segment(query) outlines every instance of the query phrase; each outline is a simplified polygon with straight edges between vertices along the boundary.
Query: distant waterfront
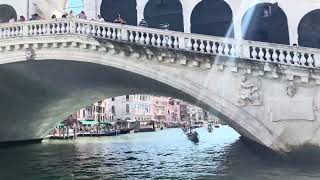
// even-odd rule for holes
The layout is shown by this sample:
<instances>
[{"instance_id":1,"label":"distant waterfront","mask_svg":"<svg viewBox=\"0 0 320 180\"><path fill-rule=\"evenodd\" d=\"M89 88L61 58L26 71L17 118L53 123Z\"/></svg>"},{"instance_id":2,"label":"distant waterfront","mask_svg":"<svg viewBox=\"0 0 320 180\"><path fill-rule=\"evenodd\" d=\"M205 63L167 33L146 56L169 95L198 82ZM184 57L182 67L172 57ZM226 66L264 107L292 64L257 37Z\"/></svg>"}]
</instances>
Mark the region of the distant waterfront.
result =
<instances>
[{"instance_id":1,"label":"distant waterfront","mask_svg":"<svg viewBox=\"0 0 320 180\"><path fill-rule=\"evenodd\" d=\"M134 179L212 179L235 180L290 180L294 179L301 180L318 180L320 176L320 171L317 166L308 164L298 165L291 162L284 162L276 160L266 154L262 154L253 150L239 140L239 135L230 128L225 125L218 129L214 129L213 133L208 133L205 128L198 129L200 136L200 144L195 144L187 140L181 129L168 129L156 132L125 135L113 137L89 138L80 138L76 140L67 140L63 141L53 140L46 140L41 144L37 144L25 146L19 146L0 149L1 156L0 167L0 179L28 179L32 180L43 179Z\"/></svg>"}]
</instances>

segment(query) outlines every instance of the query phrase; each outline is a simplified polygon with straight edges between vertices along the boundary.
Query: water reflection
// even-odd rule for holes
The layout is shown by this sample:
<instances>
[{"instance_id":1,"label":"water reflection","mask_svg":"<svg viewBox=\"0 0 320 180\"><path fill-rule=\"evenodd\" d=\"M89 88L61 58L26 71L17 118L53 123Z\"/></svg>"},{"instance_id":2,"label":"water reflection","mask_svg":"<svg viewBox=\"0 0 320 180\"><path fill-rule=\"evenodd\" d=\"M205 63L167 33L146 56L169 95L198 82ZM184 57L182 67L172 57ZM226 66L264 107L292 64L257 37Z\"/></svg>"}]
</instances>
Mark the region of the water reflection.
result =
<instances>
[{"instance_id":1,"label":"water reflection","mask_svg":"<svg viewBox=\"0 0 320 180\"><path fill-rule=\"evenodd\" d=\"M150 133L144 133L114 137L98 138L82 138L75 141L47 141L41 144L29 145L30 146L4 148L0 149L2 157L0 163L0 179L113 179L208 179L249 180L253 179L266 180L273 179L271 180L301 179L305 180L314 179L319 179L320 175L317 164L299 163L295 161L284 160L273 154L265 153L249 147L240 140L238 134L228 127L224 127L219 129L215 129L213 133L209 133L204 129L199 129L200 141L197 145L187 140L187 139L180 129L172 129Z\"/></svg>"}]
</instances>

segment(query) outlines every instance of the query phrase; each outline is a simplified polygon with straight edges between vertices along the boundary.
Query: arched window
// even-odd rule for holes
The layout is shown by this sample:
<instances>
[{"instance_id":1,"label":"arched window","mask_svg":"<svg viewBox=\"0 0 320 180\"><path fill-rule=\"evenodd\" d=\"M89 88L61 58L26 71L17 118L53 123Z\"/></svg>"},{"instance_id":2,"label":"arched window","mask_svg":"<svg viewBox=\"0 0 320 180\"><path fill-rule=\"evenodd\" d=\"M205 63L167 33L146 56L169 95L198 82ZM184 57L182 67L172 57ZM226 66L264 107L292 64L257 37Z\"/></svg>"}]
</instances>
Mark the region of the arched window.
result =
<instances>
[{"instance_id":1,"label":"arched window","mask_svg":"<svg viewBox=\"0 0 320 180\"><path fill-rule=\"evenodd\" d=\"M316 48L320 48L320 9L319 9L312 11L305 15L302 19L299 24L298 30L298 34L299 36L298 41L300 46L311 47Z\"/></svg>"},{"instance_id":2,"label":"arched window","mask_svg":"<svg viewBox=\"0 0 320 180\"><path fill-rule=\"evenodd\" d=\"M233 16L232 11L228 4L223 0L204 0L197 4L197 5L194 9L191 16L191 32L194 33L210 35L224 37L233 37L234 35L233 24Z\"/></svg>"},{"instance_id":3,"label":"arched window","mask_svg":"<svg viewBox=\"0 0 320 180\"><path fill-rule=\"evenodd\" d=\"M9 22L9 20L15 18L13 19L17 20L17 14L15 10L12 6L4 4L0 5L0 23Z\"/></svg>"},{"instance_id":4,"label":"arched window","mask_svg":"<svg viewBox=\"0 0 320 180\"><path fill-rule=\"evenodd\" d=\"M286 15L283 11L277 4L264 3L262 4L258 4L248 10L244 16L242 20L242 37L247 40L259 41L266 42L284 44L289 44L289 36L287 19Z\"/></svg>"},{"instance_id":5,"label":"arched window","mask_svg":"<svg viewBox=\"0 0 320 180\"><path fill-rule=\"evenodd\" d=\"M136 0L103 0L100 8L101 16L108 22L113 22L117 15L118 14L120 14L123 19L130 25L137 25L137 19Z\"/></svg>"},{"instance_id":6,"label":"arched window","mask_svg":"<svg viewBox=\"0 0 320 180\"><path fill-rule=\"evenodd\" d=\"M160 28L160 24L169 24L169 30L179 31L184 32L182 6L179 0L149 0L145 7L144 12L144 17L147 22L149 27L156 28Z\"/></svg>"}]
</instances>

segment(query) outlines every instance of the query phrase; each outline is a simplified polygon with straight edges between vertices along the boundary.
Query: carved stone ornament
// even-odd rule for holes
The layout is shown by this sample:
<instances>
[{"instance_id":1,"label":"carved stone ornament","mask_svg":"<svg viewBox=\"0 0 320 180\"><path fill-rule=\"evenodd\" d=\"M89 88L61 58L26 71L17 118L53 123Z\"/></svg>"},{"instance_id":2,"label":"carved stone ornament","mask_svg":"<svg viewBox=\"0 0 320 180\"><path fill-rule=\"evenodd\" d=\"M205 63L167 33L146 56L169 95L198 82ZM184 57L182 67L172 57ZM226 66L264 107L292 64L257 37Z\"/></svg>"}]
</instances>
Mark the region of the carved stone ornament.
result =
<instances>
[{"instance_id":1,"label":"carved stone ornament","mask_svg":"<svg viewBox=\"0 0 320 180\"><path fill-rule=\"evenodd\" d=\"M240 106L257 106L262 105L262 90L261 81L258 79L248 79L244 76L241 77L241 82L240 84L238 104Z\"/></svg>"},{"instance_id":2,"label":"carved stone ornament","mask_svg":"<svg viewBox=\"0 0 320 180\"><path fill-rule=\"evenodd\" d=\"M297 93L297 89L296 85L292 82L290 82L287 86L285 91L288 96L292 97Z\"/></svg>"},{"instance_id":3,"label":"carved stone ornament","mask_svg":"<svg viewBox=\"0 0 320 180\"><path fill-rule=\"evenodd\" d=\"M27 50L26 48L26 60L34 60L35 56L35 53L33 49L32 48L28 48Z\"/></svg>"}]
</instances>

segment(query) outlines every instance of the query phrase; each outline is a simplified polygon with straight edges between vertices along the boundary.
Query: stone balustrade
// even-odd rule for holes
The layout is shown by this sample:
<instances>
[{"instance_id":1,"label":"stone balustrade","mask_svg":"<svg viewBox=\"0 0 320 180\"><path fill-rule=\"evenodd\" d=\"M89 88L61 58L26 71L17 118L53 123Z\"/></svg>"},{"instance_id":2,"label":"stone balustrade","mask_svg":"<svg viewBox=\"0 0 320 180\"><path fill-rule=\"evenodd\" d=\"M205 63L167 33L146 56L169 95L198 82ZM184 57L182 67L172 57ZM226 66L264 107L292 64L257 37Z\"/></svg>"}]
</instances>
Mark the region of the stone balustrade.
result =
<instances>
[{"instance_id":1,"label":"stone balustrade","mask_svg":"<svg viewBox=\"0 0 320 180\"><path fill-rule=\"evenodd\" d=\"M290 66L294 66L310 68L320 68L320 51L317 49L301 47L267 43L233 39L203 35L177 32L148 28L124 25L104 22L90 21L78 19L59 19L57 20L31 21L23 22L0 24L0 39L20 37L45 36L51 35L70 34L89 36L97 38L121 41L143 45L182 50L198 53L207 54L252 60L253 61L260 61L267 63L282 64Z\"/></svg>"}]
</instances>

